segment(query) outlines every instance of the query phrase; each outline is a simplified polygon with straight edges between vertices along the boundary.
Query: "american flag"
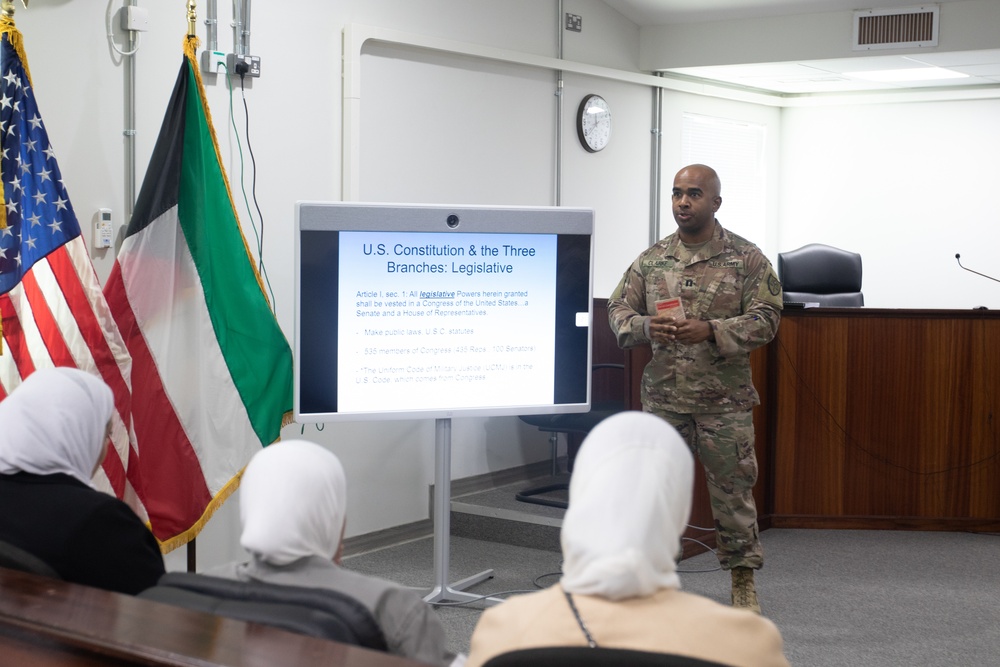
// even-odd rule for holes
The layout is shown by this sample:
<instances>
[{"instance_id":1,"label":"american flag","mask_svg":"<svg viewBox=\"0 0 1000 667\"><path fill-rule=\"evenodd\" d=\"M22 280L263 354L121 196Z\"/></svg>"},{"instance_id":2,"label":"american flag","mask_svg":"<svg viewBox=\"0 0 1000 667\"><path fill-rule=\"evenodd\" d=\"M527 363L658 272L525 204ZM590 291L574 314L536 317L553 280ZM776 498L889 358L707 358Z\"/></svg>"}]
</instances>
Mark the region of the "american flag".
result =
<instances>
[{"instance_id":1,"label":"american flag","mask_svg":"<svg viewBox=\"0 0 1000 667\"><path fill-rule=\"evenodd\" d=\"M6 294L16 287L31 268L50 253L82 233L72 208L27 76L9 41L4 38L2 49L2 80L0 84L0 132L2 136L2 175L8 228L0 230L0 293Z\"/></svg>"},{"instance_id":2,"label":"american flag","mask_svg":"<svg viewBox=\"0 0 1000 667\"><path fill-rule=\"evenodd\" d=\"M117 407L112 426L112 447L94 484L129 502L144 521L147 516L138 497L142 495L136 465L128 466L137 454L130 433L130 358L105 300L38 109L25 60L20 33L10 24L3 24L0 45L0 169L3 183L3 205L7 225L0 228L0 313L2 320L3 351L0 355L0 401L36 369L59 366L79 368L101 377L113 390Z\"/></svg>"}]
</instances>

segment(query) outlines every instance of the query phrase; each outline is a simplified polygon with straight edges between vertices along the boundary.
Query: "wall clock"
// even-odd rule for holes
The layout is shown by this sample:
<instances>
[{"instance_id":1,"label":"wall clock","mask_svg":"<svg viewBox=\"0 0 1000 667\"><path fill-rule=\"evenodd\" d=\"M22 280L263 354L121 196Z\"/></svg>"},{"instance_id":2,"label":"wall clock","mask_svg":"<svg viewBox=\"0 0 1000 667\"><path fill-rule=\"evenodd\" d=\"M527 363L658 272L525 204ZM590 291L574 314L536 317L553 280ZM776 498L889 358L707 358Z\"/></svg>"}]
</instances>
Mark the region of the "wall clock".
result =
<instances>
[{"instance_id":1,"label":"wall clock","mask_svg":"<svg viewBox=\"0 0 1000 667\"><path fill-rule=\"evenodd\" d=\"M588 94L582 100L578 110L577 119L578 136L583 147L590 152L597 152L605 148L610 139L612 124L611 112L608 104L600 95Z\"/></svg>"}]
</instances>

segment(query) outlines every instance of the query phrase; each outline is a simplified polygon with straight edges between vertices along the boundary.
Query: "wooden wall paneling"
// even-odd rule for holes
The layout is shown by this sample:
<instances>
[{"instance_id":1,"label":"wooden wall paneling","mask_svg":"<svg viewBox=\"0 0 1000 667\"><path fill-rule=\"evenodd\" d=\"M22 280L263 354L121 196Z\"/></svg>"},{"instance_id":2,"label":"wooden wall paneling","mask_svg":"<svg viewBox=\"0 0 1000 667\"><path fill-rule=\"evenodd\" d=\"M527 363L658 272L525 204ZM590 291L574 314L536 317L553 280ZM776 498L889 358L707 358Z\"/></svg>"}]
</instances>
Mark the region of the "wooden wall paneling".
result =
<instances>
[{"instance_id":1,"label":"wooden wall paneling","mask_svg":"<svg viewBox=\"0 0 1000 667\"><path fill-rule=\"evenodd\" d=\"M753 416L755 435L755 453L758 465L758 480L754 487L753 492L758 514L759 527L763 530L768 526L766 518L770 514L773 500L772 487L769 481L771 473L770 422L772 412L769 398L768 387L770 382L768 364L768 347L766 346L752 352L750 356L752 381L759 394L761 403L753 409Z\"/></svg>"},{"instance_id":2,"label":"wooden wall paneling","mask_svg":"<svg viewBox=\"0 0 1000 667\"><path fill-rule=\"evenodd\" d=\"M867 319L853 321L851 339L860 381L857 392L850 395L848 464L845 479L845 515L873 515L925 517L968 516L969 486L965 465L969 450L960 444L968 441L971 422L970 403L962 400L957 381L970 370L968 329L973 323L967 320ZM896 342L885 346L883 339Z\"/></svg>"},{"instance_id":3,"label":"wooden wall paneling","mask_svg":"<svg viewBox=\"0 0 1000 667\"><path fill-rule=\"evenodd\" d=\"M786 316L782 319L777 338L772 342L775 378L772 382L776 392L773 400L777 403L772 456L776 459L773 468L774 504L772 511L776 514L841 514L844 501L842 485L846 442L849 437L847 430L848 335L847 321L838 319L816 320Z\"/></svg>"},{"instance_id":4,"label":"wooden wall paneling","mask_svg":"<svg viewBox=\"0 0 1000 667\"><path fill-rule=\"evenodd\" d=\"M970 426L968 433L969 499L969 516L974 518L995 519L1000 517L1000 344L1000 322L993 320L983 320L975 323L970 332L970 358L967 371L956 378L957 390L961 392L962 401L969 406Z\"/></svg>"},{"instance_id":5,"label":"wooden wall paneling","mask_svg":"<svg viewBox=\"0 0 1000 667\"><path fill-rule=\"evenodd\" d=\"M920 431L934 418L928 411L919 389L926 379L924 332L920 327L900 326L898 321L850 320L850 333L852 374L846 388L850 407L847 424L846 464L843 482L846 500L842 514L902 515L903 508L916 502L913 473L918 469ZM891 346L882 345L882 339L894 340ZM905 442L910 446L898 446Z\"/></svg>"},{"instance_id":6,"label":"wooden wall paneling","mask_svg":"<svg viewBox=\"0 0 1000 667\"><path fill-rule=\"evenodd\" d=\"M970 516L971 485L969 471L972 438L971 430L976 420L973 411L970 381L974 365L972 331L978 324L972 320L928 320L923 322L916 321L910 324L923 324L920 365L926 371L919 379L925 387L918 415L926 415L926 419L910 417L919 430L915 436L919 453L913 473L915 516L930 517Z\"/></svg>"},{"instance_id":7,"label":"wooden wall paneling","mask_svg":"<svg viewBox=\"0 0 1000 667\"><path fill-rule=\"evenodd\" d=\"M770 361L775 407L771 410L774 501L773 525L788 527L843 527L996 530L1000 522L1000 440L995 418L1000 412L1000 312L920 311L857 309L819 309L785 315Z\"/></svg>"},{"instance_id":8,"label":"wooden wall paneling","mask_svg":"<svg viewBox=\"0 0 1000 667\"><path fill-rule=\"evenodd\" d=\"M594 299L593 305L592 352L592 363L616 363L625 364L625 353L617 346L617 341L610 327L607 312L607 299ZM627 406L626 373L616 370L606 369L595 371L592 376L592 402L607 401L621 401Z\"/></svg>"}]
</instances>

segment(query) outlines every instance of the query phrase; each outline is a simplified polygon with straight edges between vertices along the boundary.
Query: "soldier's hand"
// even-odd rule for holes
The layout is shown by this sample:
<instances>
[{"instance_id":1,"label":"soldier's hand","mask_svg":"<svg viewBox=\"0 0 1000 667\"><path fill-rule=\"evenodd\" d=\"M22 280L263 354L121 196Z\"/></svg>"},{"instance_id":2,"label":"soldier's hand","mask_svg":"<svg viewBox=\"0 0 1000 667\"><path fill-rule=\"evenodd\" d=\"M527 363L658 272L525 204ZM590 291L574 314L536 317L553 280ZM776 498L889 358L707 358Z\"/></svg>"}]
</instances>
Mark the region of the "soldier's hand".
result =
<instances>
[{"instance_id":1,"label":"soldier's hand","mask_svg":"<svg viewBox=\"0 0 1000 667\"><path fill-rule=\"evenodd\" d=\"M649 323L649 336L651 340L664 343L674 340L671 336L674 328L675 322L674 318L666 315L658 315L650 318Z\"/></svg>"},{"instance_id":2,"label":"soldier's hand","mask_svg":"<svg viewBox=\"0 0 1000 667\"><path fill-rule=\"evenodd\" d=\"M709 323L705 321L686 319L673 321L666 326L666 334L668 339L684 344L695 344L703 342L712 338L713 332Z\"/></svg>"}]
</instances>

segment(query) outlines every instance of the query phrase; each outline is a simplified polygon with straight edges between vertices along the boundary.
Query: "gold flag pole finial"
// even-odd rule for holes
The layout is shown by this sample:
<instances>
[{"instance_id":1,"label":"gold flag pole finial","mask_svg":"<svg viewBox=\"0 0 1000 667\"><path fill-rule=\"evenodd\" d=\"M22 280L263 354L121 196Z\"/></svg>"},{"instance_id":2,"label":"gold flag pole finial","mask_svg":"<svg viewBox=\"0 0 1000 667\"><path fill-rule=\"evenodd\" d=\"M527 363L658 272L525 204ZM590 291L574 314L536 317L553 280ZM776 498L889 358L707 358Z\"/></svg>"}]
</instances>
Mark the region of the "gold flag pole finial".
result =
<instances>
[{"instance_id":1,"label":"gold flag pole finial","mask_svg":"<svg viewBox=\"0 0 1000 667\"><path fill-rule=\"evenodd\" d=\"M13 19L15 9L13 0L3 0L0 3L0 15L6 18ZM22 0L22 4L26 9L28 5L28 0Z\"/></svg>"},{"instance_id":2,"label":"gold flag pole finial","mask_svg":"<svg viewBox=\"0 0 1000 667\"><path fill-rule=\"evenodd\" d=\"M188 0L187 5L188 31L188 37L196 37L196 4L195 0Z\"/></svg>"}]
</instances>

